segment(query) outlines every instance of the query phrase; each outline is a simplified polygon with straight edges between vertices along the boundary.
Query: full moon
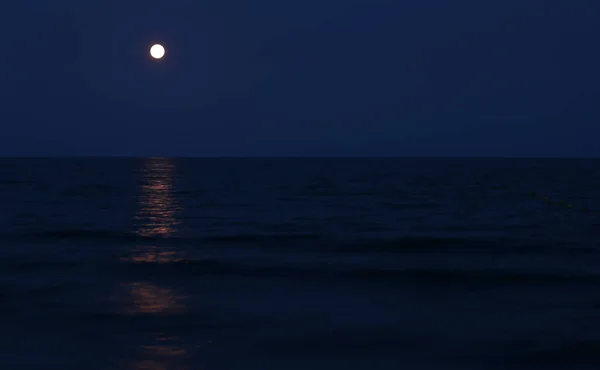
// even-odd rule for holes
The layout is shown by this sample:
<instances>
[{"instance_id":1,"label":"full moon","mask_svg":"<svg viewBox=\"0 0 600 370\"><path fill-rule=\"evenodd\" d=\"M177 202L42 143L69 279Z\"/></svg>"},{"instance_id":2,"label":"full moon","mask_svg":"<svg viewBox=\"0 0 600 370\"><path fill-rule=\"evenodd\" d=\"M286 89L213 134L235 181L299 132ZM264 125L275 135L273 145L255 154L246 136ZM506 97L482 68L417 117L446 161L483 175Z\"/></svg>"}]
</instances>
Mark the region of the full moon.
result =
<instances>
[{"instance_id":1,"label":"full moon","mask_svg":"<svg viewBox=\"0 0 600 370\"><path fill-rule=\"evenodd\" d=\"M161 59L165 54L165 49L162 45L158 44L154 44L150 49L150 54L153 58L157 59Z\"/></svg>"}]
</instances>

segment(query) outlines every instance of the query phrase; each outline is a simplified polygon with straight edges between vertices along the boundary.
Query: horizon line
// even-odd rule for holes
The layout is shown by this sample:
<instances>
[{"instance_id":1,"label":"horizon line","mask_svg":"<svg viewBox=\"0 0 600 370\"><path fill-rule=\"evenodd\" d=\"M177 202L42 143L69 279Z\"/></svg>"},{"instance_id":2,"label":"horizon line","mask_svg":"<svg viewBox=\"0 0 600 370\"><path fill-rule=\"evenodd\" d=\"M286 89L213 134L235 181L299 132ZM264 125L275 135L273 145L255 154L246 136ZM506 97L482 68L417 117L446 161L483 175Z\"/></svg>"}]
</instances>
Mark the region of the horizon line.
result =
<instances>
[{"instance_id":1,"label":"horizon line","mask_svg":"<svg viewBox=\"0 0 600 370\"><path fill-rule=\"evenodd\" d=\"M71 155L29 156L20 155L18 156L0 156L0 159L153 159L232 159L240 160L255 159L267 160L280 159L316 159L359 160L396 159L600 159L600 156L593 157L589 156L307 156L309 155L301 156L170 156L150 155L146 156L138 155Z\"/></svg>"}]
</instances>

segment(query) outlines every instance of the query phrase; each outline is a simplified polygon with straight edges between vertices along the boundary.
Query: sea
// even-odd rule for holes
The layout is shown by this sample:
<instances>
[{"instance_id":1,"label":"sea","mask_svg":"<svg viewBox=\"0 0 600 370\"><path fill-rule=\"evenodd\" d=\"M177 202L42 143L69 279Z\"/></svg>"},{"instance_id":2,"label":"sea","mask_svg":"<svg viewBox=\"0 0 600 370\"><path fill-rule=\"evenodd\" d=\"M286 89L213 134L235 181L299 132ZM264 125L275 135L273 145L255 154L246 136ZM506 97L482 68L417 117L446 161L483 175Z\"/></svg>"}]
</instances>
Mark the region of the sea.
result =
<instances>
[{"instance_id":1,"label":"sea","mask_svg":"<svg viewBox=\"0 0 600 370\"><path fill-rule=\"evenodd\" d=\"M434 370L481 369L600 369L600 159L464 159L460 158L320 159L57 158L53 159L0 159L0 370L172 370L215 369L249 370L382 369Z\"/></svg>"}]
</instances>

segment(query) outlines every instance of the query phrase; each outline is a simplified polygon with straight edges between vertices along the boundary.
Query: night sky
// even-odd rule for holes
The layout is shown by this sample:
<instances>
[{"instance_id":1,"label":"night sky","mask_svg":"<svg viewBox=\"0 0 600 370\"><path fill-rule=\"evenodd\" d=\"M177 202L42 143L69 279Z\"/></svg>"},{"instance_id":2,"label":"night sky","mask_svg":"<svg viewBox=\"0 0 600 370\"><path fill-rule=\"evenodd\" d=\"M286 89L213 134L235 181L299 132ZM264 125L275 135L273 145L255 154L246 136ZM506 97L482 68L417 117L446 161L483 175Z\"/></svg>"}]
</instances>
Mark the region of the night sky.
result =
<instances>
[{"instance_id":1,"label":"night sky","mask_svg":"<svg viewBox=\"0 0 600 370\"><path fill-rule=\"evenodd\" d=\"M230 0L212 1L190 0L17 0L1 4L0 88L2 113L1 156L87 155L98 156L559 156L600 156L600 21L600 3L596 0L553 1L545 0L422 0L418 1L366 0ZM158 61L149 58L148 49L155 41L167 47L167 57Z\"/></svg>"}]
</instances>

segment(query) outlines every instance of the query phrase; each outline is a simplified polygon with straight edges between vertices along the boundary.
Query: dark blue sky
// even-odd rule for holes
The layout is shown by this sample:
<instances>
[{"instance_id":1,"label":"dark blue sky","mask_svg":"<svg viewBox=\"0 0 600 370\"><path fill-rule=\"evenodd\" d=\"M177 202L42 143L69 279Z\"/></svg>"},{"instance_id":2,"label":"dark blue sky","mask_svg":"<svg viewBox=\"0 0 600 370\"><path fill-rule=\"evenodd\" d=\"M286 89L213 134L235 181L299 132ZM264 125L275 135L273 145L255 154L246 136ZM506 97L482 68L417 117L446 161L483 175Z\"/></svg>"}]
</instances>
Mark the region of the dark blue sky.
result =
<instances>
[{"instance_id":1,"label":"dark blue sky","mask_svg":"<svg viewBox=\"0 0 600 370\"><path fill-rule=\"evenodd\" d=\"M312 156L600 156L600 104L600 49L600 1L498 0L429 0L415 1L371 0L306 0L294 2L275 0L233 0L211 1L189 0L19 0L0 5L2 40L0 80L3 131L0 137L0 155L35 155ZM148 58L148 48L154 41L166 44L168 57L158 63Z\"/></svg>"}]
</instances>

